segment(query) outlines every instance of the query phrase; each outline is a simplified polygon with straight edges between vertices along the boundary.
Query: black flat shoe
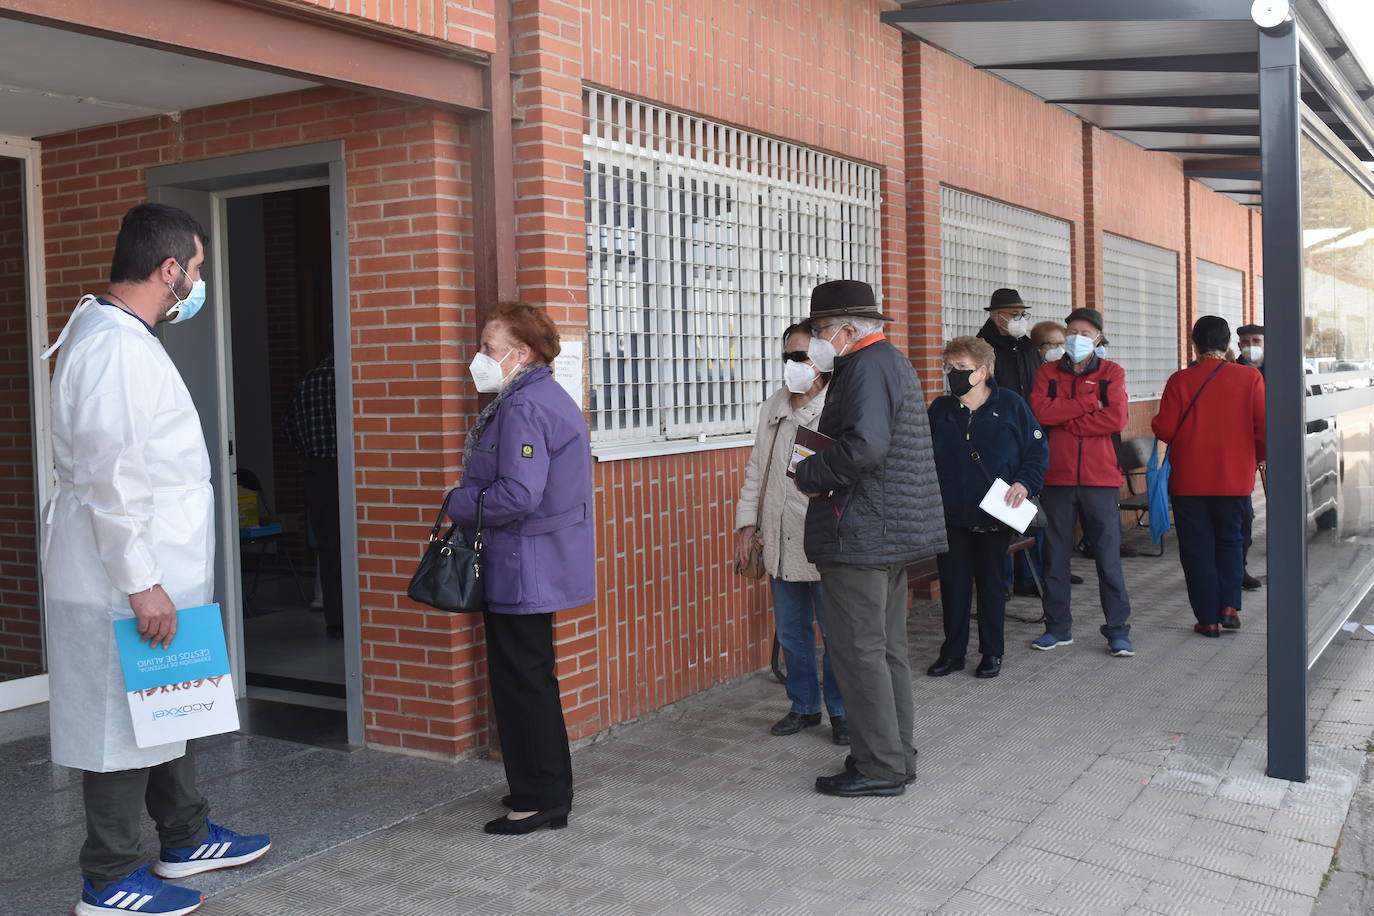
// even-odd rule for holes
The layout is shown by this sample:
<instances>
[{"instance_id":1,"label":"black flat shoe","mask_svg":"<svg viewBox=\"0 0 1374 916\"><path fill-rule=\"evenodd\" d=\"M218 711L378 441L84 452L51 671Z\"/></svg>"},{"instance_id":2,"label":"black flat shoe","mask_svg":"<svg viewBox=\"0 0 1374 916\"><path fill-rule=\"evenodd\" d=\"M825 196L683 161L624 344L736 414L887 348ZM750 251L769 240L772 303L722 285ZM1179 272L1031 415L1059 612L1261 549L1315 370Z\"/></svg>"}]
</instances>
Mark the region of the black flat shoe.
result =
<instances>
[{"instance_id":1,"label":"black flat shoe","mask_svg":"<svg viewBox=\"0 0 1374 916\"><path fill-rule=\"evenodd\" d=\"M513 797L509 794L502 797L500 801L501 805L509 809L514 809ZM568 806L570 810L571 805L574 795L574 791L570 790L568 798L569 799Z\"/></svg>"},{"instance_id":2,"label":"black flat shoe","mask_svg":"<svg viewBox=\"0 0 1374 916\"><path fill-rule=\"evenodd\" d=\"M941 657L927 669L927 676L932 677L943 677L948 675L954 671L963 670L965 666L965 662L963 658L949 658Z\"/></svg>"},{"instance_id":3,"label":"black flat shoe","mask_svg":"<svg viewBox=\"0 0 1374 916\"><path fill-rule=\"evenodd\" d=\"M895 796L903 794L907 784L905 780L895 782L873 779L855 771L848 770L833 776L816 777L815 788L819 793L842 797L885 796Z\"/></svg>"},{"instance_id":4,"label":"black flat shoe","mask_svg":"<svg viewBox=\"0 0 1374 916\"><path fill-rule=\"evenodd\" d=\"M845 717L841 716L831 716L832 736L833 743L840 746L848 746L850 742L849 730Z\"/></svg>"},{"instance_id":5,"label":"black flat shoe","mask_svg":"<svg viewBox=\"0 0 1374 916\"><path fill-rule=\"evenodd\" d=\"M983 656L979 665L975 671L975 677L983 679L994 678L999 676L1002 662L1001 656Z\"/></svg>"},{"instance_id":6,"label":"black flat shoe","mask_svg":"<svg viewBox=\"0 0 1374 916\"><path fill-rule=\"evenodd\" d=\"M803 729L818 726L821 722L821 714L800 714L790 711L785 717L773 725L770 729L771 734L775 736L784 736L796 734Z\"/></svg>"},{"instance_id":7,"label":"black flat shoe","mask_svg":"<svg viewBox=\"0 0 1374 916\"><path fill-rule=\"evenodd\" d=\"M858 775L856 759L851 755L847 755L844 762L844 770L846 774L854 775ZM903 782L906 786L914 783L917 775L913 772L906 776ZM915 750L914 754L920 753Z\"/></svg>"},{"instance_id":8,"label":"black flat shoe","mask_svg":"<svg viewBox=\"0 0 1374 916\"><path fill-rule=\"evenodd\" d=\"M559 807L540 811L526 818L512 821L507 815L485 823L484 830L487 834L505 835L517 835L526 834L545 826L552 830L565 828L568 822L569 806L565 805Z\"/></svg>"},{"instance_id":9,"label":"black flat shoe","mask_svg":"<svg viewBox=\"0 0 1374 916\"><path fill-rule=\"evenodd\" d=\"M1080 585L1084 584L1084 580L1082 577L1075 574L1070 574L1069 580L1071 585Z\"/></svg>"}]
</instances>

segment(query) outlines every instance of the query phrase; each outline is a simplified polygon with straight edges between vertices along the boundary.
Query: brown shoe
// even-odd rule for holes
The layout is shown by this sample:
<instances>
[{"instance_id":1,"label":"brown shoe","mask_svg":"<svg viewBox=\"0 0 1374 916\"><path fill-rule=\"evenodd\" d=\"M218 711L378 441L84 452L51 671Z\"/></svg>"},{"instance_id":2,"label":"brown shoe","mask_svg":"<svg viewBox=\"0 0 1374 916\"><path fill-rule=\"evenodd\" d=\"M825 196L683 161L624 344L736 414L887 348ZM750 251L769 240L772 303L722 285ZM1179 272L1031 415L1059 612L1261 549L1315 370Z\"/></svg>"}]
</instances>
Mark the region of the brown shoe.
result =
<instances>
[{"instance_id":1,"label":"brown shoe","mask_svg":"<svg viewBox=\"0 0 1374 916\"><path fill-rule=\"evenodd\" d=\"M1225 607L1221 610L1220 617L1220 626L1230 630L1236 630L1241 627L1241 623L1238 611L1230 607Z\"/></svg>"}]
</instances>

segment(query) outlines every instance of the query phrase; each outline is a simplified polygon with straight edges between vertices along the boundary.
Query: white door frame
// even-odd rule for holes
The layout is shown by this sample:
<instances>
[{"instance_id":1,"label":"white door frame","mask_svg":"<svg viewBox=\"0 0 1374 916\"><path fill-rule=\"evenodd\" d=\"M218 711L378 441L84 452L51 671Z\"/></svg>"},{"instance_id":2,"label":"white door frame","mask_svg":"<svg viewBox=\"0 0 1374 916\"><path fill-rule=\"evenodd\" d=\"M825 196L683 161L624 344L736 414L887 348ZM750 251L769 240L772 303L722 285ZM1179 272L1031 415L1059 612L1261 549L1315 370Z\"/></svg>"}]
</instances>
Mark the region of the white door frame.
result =
<instances>
[{"instance_id":1,"label":"white door frame","mask_svg":"<svg viewBox=\"0 0 1374 916\"><path fill-rule=\"evenodd\" d=\"M32 443L35 486L35 521L40 543L42 535L42 511L48 499L52 485L52 466L49 401L50 395L47 365L37 357L48 346L45 274L44 265L41 178L41 145L33 139L0 136L0 157L19 159L23 162L27 296L27 312ZM46 702L48 698L48 674L42 674L0 682L0 711ZM39 610L43 636L42 652L46 660L46 633L41 562L39 566Z\"/></svg>"}]
</instances>

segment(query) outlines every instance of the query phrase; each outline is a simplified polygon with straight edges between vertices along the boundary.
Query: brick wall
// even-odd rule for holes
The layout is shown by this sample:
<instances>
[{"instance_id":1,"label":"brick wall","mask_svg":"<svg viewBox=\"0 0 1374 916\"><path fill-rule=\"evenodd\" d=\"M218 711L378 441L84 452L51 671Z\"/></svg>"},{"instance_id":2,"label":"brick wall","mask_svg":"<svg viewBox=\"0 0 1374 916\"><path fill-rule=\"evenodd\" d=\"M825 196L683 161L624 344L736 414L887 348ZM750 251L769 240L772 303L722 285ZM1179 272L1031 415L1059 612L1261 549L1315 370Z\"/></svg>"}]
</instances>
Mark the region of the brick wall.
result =
<instances>
[{"instance_id":1,"label":"brick wall","mask_svg":"<svg viewBox=\"0 0 1374 916\"><path fill-rule=\"evenodd\" d=\"M34 465L32 455L32 422L28 332L23 184L23 164L21 160L0 157L0 680L35 674L42 671L41 632L38 593Z\"/></svg>"},{"instance_id":2,"label":"brick wall","mask_svg":"<svg viewBox=\"0 0 1374 916\"><path fill-rule=\"evenodd\" d=\"M282 0L288 4L328 11L335 15L362 20L401 32L488 52L495 48L494 3L505 0Z\"/></svg>"}]
</instances>

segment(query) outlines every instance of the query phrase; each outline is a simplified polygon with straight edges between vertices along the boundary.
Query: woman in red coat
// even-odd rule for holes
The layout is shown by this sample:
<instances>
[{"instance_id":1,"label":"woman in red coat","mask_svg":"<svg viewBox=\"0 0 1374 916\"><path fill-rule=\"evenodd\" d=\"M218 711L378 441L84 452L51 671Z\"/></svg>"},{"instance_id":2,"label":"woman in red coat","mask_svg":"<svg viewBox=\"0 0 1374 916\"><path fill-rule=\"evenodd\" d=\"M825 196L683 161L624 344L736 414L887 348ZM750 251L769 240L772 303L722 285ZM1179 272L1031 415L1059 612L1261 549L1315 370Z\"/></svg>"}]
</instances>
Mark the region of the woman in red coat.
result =
<instances>
[{"instance_id":1,"label":"woman in red coat","mask_svg":"<svg viewBox=\"0 0 1374 916\"><path fill-rule=\"evenodd\" d=\"M1156 437L1171 444L1170 493L1189 598L1197 621L1194 630L1207 637L1219 637L1221 628L1239 629L1243 570L1243 526L1246 502L1254 488L1256 468L1265 456L1265 394L1263 377L1254 369L1224 360L1232 332L1224 318L1205 315L1194 324L1191 336L1198 358L1197 363L1170 376L1152 425Z\"/></svg>"}]
</instances>

